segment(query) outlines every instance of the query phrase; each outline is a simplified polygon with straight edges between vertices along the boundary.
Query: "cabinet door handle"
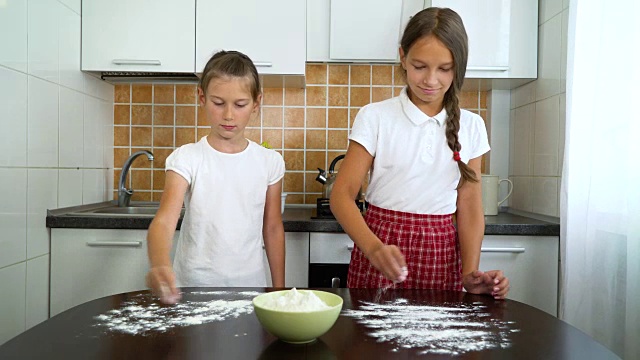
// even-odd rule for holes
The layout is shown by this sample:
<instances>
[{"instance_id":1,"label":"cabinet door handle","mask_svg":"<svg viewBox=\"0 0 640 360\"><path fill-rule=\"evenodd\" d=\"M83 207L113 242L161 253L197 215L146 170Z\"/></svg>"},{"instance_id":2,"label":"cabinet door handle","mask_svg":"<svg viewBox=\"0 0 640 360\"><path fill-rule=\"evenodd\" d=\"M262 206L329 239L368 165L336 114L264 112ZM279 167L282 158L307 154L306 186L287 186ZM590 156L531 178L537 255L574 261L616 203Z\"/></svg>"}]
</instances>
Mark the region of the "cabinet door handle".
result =
<instances>
[{"instance_id":1,"label":"cabinet door handle","mask_svg":"<svg viewBox=\"0 0 640 360\"><path fill-rule=\"evenodd\" d=\"M348 251L351 251L349 252L353 251L354 247L354 245L347 245L347 247L346 247Z\"/></svg>"},{"instance_id":2,"label":"cabinet door handle","mask_svg":"<svg viewBox=\"0 0 640 360\"><path fill-rule=\"evenodd\" d=\"M523 253L525 252L525 248L523 247L481 247L481 252L505 253Z\"/></svg>"},{"instance_id":3,"label":"cabinet door handle","mask_svg":"<svg viewBox=\"0 0 640 360\"><path fill-rule=\"evenodd\" d=\"M154 65L158 66L162 64L161 63L160 60L145 60L123 59L114 59L112 62L117 65Z\"/></svg>"},{"instance_id":4,"label":"cabinet door handle","mask_svg":"<svg viewBox=\"0 0 640 360\"><path fill-rule=\"evenodd\" d=\"M506 66L469 66L468 68L467 66L467 71L495 71L499 72L504 71L508 71L510 67Z\"/></svg>"},{"instance_id":5,"label":"cabinet door handle","mask_svg":"<svg viewBox=\"0 0 640 360\"><path fill-rule=\"evenodd\" d=\"M254 65L257 67L272 67L272 62L263 62L257 61L259 62L254 62Z\"/></svg>"},{"instance_id":6,"label":"cabinet door handle","mask_svg":"<svg viewBox=\"0 0 640 360\"><path fill-rule=\"evenodd\" d=\"M88 240L87 245L93 247L139 247L142 245L142 241L89 241Z\"/></svg>"}]
</instances>

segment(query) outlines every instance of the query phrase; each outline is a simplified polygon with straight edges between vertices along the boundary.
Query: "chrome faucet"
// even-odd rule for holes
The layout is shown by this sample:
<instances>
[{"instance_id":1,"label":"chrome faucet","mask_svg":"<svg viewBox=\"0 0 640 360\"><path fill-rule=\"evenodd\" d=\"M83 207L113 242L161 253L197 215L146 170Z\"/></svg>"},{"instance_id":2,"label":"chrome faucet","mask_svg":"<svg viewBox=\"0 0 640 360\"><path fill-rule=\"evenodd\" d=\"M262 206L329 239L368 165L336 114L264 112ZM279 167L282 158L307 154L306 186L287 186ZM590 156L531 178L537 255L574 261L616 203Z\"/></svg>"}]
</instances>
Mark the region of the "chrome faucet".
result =
<instances>
[{"instance_id":1,"label":"chrome faucet","mask_svg":"<svg viewBox=\"0 0 640 360\"><path fill-rule=\"evenodd\" d=\"M118 207L124 207L129 206L131 196L134 190L125 188L125 183L128 172L130 167L132 163L138 156L142 155L146 155L149 160L151 161L155 160L153 154L149 151L145 150L141 150L132 154L125 162L122 169L119 181L118 192Z\"/></svg>"}]
</instances>

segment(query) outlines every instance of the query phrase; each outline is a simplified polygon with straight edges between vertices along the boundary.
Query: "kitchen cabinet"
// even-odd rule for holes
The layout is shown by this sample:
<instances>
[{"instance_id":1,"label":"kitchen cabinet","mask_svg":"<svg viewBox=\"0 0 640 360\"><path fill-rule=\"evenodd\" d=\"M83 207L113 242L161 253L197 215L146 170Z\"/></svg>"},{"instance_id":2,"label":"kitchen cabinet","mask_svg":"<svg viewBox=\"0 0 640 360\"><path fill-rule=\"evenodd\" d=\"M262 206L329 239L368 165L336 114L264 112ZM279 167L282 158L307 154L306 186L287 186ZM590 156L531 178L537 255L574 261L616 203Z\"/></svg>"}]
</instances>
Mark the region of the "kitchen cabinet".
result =
<instances>
[{"instance_id":1,"label":"kitchen cabinet","mask_svg":"<svg viewBox=\"0 0 640 360\"><path fill-rule=\"evenodd\" d=\"M235 50L243 52L253 60L260 74L274 74L303 75L305 71L305 53L306 45L305 28L306 24L305 13L306 1L294 0L277 0L273 1L251 0L221 1L207 0L198 0L196 12L196 71L201 72L212 55L219 50Z\"/></svg>"},{"instance_id":2,"label":"kitchen cabinet","mask_svg":"<svg viewBox=\"0 0 640 360\"><path fill-rule=\"evenodd\" d=\"M74 306L102 297L125 292L146 289L145 276L149 269L146 240L147 230L82 229L66 228L52 228L51 232L50 289L50 317ZM172 258L179 233L175 233L173 243Z\"/></svg>"},{"instance_id":3,"label":"kitchen cabinet","mask_svg":"<svg viewBox=\"0 0 640 360\"><path fill-rule=\"evenodd\" d=\"M174 1L166 0L140 0L136 1L118 0L82 0L82 71L146 72L194 72L195 56L195 0Z\"/></svg>"},{"instance_id":4,"label":"kitchen cabinet","mask_svg":"<svg viewBox=\"0 0 640 360\"><path fill-rule=\"evenodd\" d=\"M304 288L308 287L308 274L309 252L309 232L285 232L285 287L293 287ZM272 285L271 277L269 271L266 272L268 286ZM265 250L264 259L266 264L268 264Z\"/></svg>"},{"instance_id":5,"label":"kitchen cabinet","mask_svg":"<svg viewBox=\"0 0 640 360\"><path fill-rule=\"evenodd\" d=\"M346 287L349 265L351 258L351 253L354 248L354 243L348 235L344 233L329 233L315 232L310 235L309 287Z\"/></svg>"},{"instance_id":6,"label":"kitchen cabinet","mask_svg":"<svg viewBox=\"0 0 640 360\"><path fill-rule=\"evenodd\" d=\"M423 2L412 0L343 0L339 1L321 0L308 1L307 8L307 61L312 62L390 62L394 63L399 61L398 53L399 39L410 17L423 8Z\"/></svg>"},{"instance_id":7,"label":"kitchen cabinet","mask_svg":"<svg viewBox=\"0 0 640 360\"><path fill-rule=\"evenodd\" d=\"M542 310L557 317L559 262L559 236L522 236L486 235L483 242L480 260L480 270L485 271L499 269L509 278L511 287L508 298L522 302Z\"/></svg>"}]
</instances>

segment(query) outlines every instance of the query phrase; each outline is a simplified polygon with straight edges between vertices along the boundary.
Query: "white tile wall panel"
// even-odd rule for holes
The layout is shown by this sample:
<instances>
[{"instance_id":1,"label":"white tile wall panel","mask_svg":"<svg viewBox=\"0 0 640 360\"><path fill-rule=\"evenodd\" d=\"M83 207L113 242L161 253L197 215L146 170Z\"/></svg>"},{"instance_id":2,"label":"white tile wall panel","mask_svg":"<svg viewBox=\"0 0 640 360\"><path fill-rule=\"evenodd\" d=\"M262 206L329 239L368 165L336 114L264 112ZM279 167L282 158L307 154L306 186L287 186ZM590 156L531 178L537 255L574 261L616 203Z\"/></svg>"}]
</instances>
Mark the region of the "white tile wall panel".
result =
<instances>
[{"instance_id":1,"label":"white tile wall panel","mask_svg":"<svg viewBox=\"0 0 640 360\"><path fill-rule=\"evenodd\" d=\"M65 207L76 206L82 204L82 200L83 194L82 190L83 182L83 169L59 169L58 194L58 207Z\"/></svg>"},{"instance_id":2,"label":"white tile wall panel","mask_svg":"<svg viewBox=\"0 0 640 360\"><path fill-rule=\"evenodd\" d=\"M59 6L59 42L58 46L59 72L60 85L82 92L84 87L83 73L81 71L81 20L80 15L69 8L65 6Z\"/></svg>"},{"instance_id":3,"label":"white tile wall panel","mask_svg":"<svg viewBox=\"0 0 640 360\"><path fill-rule=\"evenodd\" d=\"M0 344L1 345L25 330L25 313L26 291L26 261L9 267L0 268L0 289L2 289L2 306L0 306Z\"/></svg>"},{"instance_id":4,"label":"white tile wall panel","mask_svg":"<svg viewBox=\"0 0 640 360\"><path fill-rule=\"evenodd\" d=\"M49 255L44 255L27 261L26 288L26 314L25 327L28 329L48 319L49 309Z\"/></svg>"},{"instance_id":5,"label":"white tile wall panel","mask_svg":"<svg viewBox=\"0 0 640 360\"><path fill-rule=\"evenodd\" d=\"M28 79L28 116L27 165L30 167L57 167L59 163L58 154L58 138L59 124L58 120L59 110L59 86L47 81L30 76Z\"/></svg>"},{"instance_id":6,"label":"white tile wall panel","mask_svg":"<svg viewBox=\"0 0 640 360\"><path fill-rule=\"evenodd\" d=\"M3 1L3 6L0 12L0 44L2 44L2 51L0 51L0 65L8 67L19 71L25 73L27 72L27 35L28 19L27 15L28 11L27 5L27 1L23 0L21 1Z\"/></svg>"},{"instance_id":7,"label":"white tile wall panel","mask_svg":"<svg viewBox=\"0 0 640 360\"><path fill-rule=\"evenodd\" d=\"M47 209L54 209L58 207L58 169L28 169L27 178L27 259L31 259L49 253L49 231L46 226L45 222Z\"/></svg>"},{"instance_id":8,"label":"white tile wall panel","mask_svg":"<svg viewBox=\"0 0 640 360\"><path fill-rule=\"evenodd\" d=\"M82 151L84 144L84 111L83 107L84 95L81 93L64 87L60 87L59 112L59 152L60 156L59 163L59 167L82 167L84 151Z\"/></svg>"},{"instance_id":9,"label":"white tile wall panel","mask_svg":"<svg viewBox=\"0 0 640 360\"><path fill-rule=\"evenodd\" d=\"M552 97L535 103L534 138L534 150L533 157L534 161L533 176L557 176L559 172L559 136L560 126L559 122L560 102L559 103L560 95L556 95Z\"/></svg>"},{"instance_id":10,"label":"white tile wall panel","mask_svg":"<svg viewBox=\"0 0 640 360\"><path fill-rule=\"evenodd\" d=\"M59 83L58 36L59 8L64 6L55 0L28 0L28 73L35 76L57 84Z\"/></svg>"},{"instance_id":11,"label":"white tile wall panel","mask_svg":"<svg viewBox=\"0 0 640 360\"><path fill-rule=\"evenodd\" d=\"M26 229L27 195L27 170L23 168L0 168L0 197L2 200L0 203L0 268L26 260L26 253L27 233Z\"/></svg>"},{"instance_id":12,"label":"white tile wall panel","mask_svg":"<svg viewBox=\"0 0 640 360\"><path fill-rule=\"evenodd\" d=\"M27 89L28 83L26 74L0 66L0 130L0 166L18 166L23 167L27 165L27 99L28 93Z\"/></svg>"}]
</instances>

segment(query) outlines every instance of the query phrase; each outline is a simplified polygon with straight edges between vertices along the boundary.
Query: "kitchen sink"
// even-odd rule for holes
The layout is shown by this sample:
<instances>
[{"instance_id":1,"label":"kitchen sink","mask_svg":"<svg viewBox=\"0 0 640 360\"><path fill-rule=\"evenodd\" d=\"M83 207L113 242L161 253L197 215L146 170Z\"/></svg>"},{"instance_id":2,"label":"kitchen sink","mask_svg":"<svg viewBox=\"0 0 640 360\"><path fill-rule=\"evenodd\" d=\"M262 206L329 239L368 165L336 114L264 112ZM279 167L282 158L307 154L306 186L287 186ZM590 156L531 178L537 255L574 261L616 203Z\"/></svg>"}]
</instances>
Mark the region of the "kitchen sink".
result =
<instances>
[{"instance_id":1,"label":"kitchen sink","mask_svg":"<svg viewBox=\"0 0 640 360\"><path fill-rule=\"evenodd\" d=\"M119 207L115 204L101 207L77 211L68 213L68 215L73 216L112 217L110 216L123 217L154 217L159 208L159 203L138 203L131 206L123 207ZM181 212L181 216L184 216L184 207Z\"/></svg>"}]
</instances>

